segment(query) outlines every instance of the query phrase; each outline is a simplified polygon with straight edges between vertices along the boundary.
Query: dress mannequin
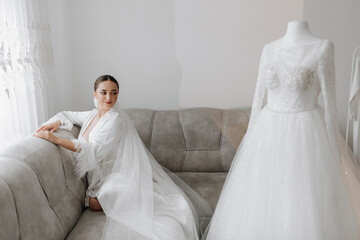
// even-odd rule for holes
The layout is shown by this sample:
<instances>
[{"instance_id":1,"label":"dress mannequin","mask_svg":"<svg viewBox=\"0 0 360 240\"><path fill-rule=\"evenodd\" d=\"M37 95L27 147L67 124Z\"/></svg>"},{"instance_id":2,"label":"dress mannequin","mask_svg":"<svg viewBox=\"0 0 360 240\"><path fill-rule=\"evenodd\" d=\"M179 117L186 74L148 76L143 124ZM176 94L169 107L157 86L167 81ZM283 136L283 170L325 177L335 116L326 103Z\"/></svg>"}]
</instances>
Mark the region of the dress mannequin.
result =
<instances>
[{"instance_id":1,"label":"dress mannequin","mask_svg":"<svg viewBox=\"0 0 360 240\"><path fill-rule=\"evenodd\" d=\"M357 213L360 208L360 184L358 178L360 174L352 160L351 153L343 150L345 144L339 132L336 117L334 46L330 40L323 40L311 34L306 21L290 21L286 34L281 38L264 46L260 61L258 78L255 90L249 125L245 136L234 158L204 240L246 240L253 239L282 240L337 240L341 239L352 240L360 240L360 223ZM319 94L322 94L324 107L319 107ZM263 104L266 95L266 105ZM340 152L342 158L340 167Z\"/></svg>"},{"instance_id":2,"label":"dress mannequin","mask_svg":"<svg viewBox=\"0 0 360 240\"><path fill-rule=\"evenodd\" d=\"M311 33L309 29L308 22L304 21L298 21L294 20L289 22L288 25L286 34L280 39L274 42L277 44L286 44L307 43L311 43L322 40Z\"/></svg>"}]
</instances>

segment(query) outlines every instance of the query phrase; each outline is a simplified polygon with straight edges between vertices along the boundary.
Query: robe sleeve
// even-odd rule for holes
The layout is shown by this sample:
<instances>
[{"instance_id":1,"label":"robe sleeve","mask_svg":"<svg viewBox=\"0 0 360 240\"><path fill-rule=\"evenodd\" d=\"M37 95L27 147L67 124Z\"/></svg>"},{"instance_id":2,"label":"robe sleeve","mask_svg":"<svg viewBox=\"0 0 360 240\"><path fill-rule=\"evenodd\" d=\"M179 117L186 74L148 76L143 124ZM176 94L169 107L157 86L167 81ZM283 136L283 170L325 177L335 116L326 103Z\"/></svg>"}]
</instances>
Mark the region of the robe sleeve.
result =
<instances>
[{"instance_id":1,"label":"robe sleeve","mask_svg":"<svg viewBox=\"0 0 360 240\"><path fill-rule=\"evenodd\" d=\"M59 120L61 123L62 124L58 127L61 129L69 130L70 132L74 124L79 126L81 127L84 123L87 117L90 113L92 111L76 112L68 111L64 111L59 113L58 113L53 117L50 119L45 123L44 124L55 122Z\"/></svg>"}]
</instances>

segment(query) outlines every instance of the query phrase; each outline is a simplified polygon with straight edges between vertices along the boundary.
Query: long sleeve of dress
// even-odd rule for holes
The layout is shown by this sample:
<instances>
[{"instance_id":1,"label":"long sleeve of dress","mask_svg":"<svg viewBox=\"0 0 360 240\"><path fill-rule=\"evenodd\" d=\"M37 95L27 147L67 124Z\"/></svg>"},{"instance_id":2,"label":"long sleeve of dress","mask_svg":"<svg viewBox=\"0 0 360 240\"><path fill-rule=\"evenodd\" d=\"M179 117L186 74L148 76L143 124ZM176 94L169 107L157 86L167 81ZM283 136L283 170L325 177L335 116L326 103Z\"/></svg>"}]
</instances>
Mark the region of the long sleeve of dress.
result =
<instances>
[{"instance_id":1,"label":"long sleeve of dress","mask_svg":"<svg viewBox=\"0 0 360 240\"><path fill-rule=\"evenodd\" d=\"M58 120L61 122L60 129L63 129L71 131L72 128L74 124L79 126L81 127L84 123L86 119L90 112L88 111L80 112L65 111L58 113L44 124L54 122Z\"/></svg>"},{"instance_id":2,"label":"long sleeve of dress","mask_svg":"<svg viewBox=\"0 0 360 240\"><path fill-rule=\"evenodd\" d=\"M266 55L266 46L265 46L262 52L262 53L259 65L258 76L253 99L251 114L249 126L253 120L258 113L262 108L265 94L266 87L265 86L265 82L263 78L264 74L264 67Z\"/></svg>"},{"instance_id":3,"label":"long sleeve of dress","mask_svg":"<svg viewBox=\"0 0 360 240\"><path fill-rule=\"evenodd\" d=\"M108 116L104 116L103 122L98 122L99 125L97 129L93 129L92 134L88 141L87 141L81 137L77 139L72 140L74 143L77 150L75 157L76 164L75 169L76 172L79 178L80 177L84 176L86 172L94 169L98 166L106 165L112 162L116 157L117 151L113 150L118 148L117 144L118 145L121 134L120 133L121 120L116 113L113 113Z\"/></svg>"},{"instance_id":4,"label":"long sleeve of dress","mask_svg":"<svg viewBox=\"0 0 360 240\"><path fill-rule=\"evenodd\" d=\"M322 55L320 59L318 68L319 74L320 85L324 100L324 104L325 112L324 114L327 131L329 139L335 158L340 162L340 145L338 142L339 131L337 123L336 99L335 84L335 76L334 53L334 46L332 42L328 40L325 40L323 48Z\"/></svg>"}]
</instances>

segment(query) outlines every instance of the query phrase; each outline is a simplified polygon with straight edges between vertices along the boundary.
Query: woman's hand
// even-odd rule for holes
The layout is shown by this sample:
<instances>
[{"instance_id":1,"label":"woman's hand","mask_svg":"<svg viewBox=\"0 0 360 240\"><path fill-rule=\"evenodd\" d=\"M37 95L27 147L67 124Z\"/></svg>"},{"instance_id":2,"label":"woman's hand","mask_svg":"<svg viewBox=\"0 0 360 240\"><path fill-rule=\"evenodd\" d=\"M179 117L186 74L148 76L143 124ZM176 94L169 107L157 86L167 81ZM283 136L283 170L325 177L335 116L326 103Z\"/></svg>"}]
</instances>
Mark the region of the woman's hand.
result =
<instances>
[{"instance_id":1,"label":"woman's hand","mask_svg":"<svg viewBox=\"0 0 360 240\"><path fill-rule=\"evenodd\" d=\"M51 142L55 144L63 147L74 152L78 151L77 150L75 147L75 144L70 140L64 139L56 136L51 132L53 131L45 130L41 130L36 132L32 135L35 137L41 138Z\"/></svg>"},{"instance_id":2,"label":"woman's hand","mask_svg":"<svg viewBox=\"0 0 360 240\"><path fill-rule=\"evenodd\" d=\"M47 140L55 144L58 144L60 139L61 138L59 138L52 133L52 131L46 130L40 130L42 131L37 131L37 132L33 134L33 136Z\"/></svg>"},{"instance_id":3,"label":"woman's hand","mask_svg":"<svg viewBox=\"0 0 360 240\"><path fill-rule=\"evenodd\" d=\"M37 133L41 131L48 130L52 133L52 132L56 132L61 124L61 123L58 119L56 122L48 123L41 126L36 132Z\"/></svg>"}]
</instances>

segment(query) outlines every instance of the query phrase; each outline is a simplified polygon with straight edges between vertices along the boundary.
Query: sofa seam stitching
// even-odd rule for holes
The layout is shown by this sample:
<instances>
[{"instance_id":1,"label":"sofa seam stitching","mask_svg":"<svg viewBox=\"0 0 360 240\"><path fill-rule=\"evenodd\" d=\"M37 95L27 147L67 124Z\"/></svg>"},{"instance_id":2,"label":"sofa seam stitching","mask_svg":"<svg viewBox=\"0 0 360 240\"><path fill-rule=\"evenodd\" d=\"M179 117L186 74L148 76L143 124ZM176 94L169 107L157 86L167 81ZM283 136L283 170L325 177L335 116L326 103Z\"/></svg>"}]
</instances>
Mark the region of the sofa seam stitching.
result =
<instances>
[{"instance_id":1,"label":"sofa seam stitching","mask_svg":"<svg viewBox=\"0 0 360 240\"><path fill-rule=\"evenodd\" d=\"M72 196L73 194L73 197L77 199L80 203L82 203L82 199L80 199L69 187L68 190L69 191Z\"/></svg>"},{"instance_id":2,"label":"sofa seam stitching","mask_svg":"<svg viewBox=\"0 0 360 240\"><path fill-rule=\"evenodd\" d=\"M52 210L56 216L58 220L59 221L62 228L65 234L67 233L67 230L66 232L65 227L59 216L56 211L55 211L53 207L56 205L51 205L49 202L49 206ZM63 195L62 195L61 199L66 195L65 194Z\"/></svg>"},{"instance_id":3,"label":"sofa seam stitching","mask_svg":"<svg viewBox=\"0 0 360 240\"><path fill-rule=\"evenodd\" d=\"M0 178L5 184L6 182L6 184L10 191L12 196L15 209L17 219L16 219L18 224L19 238L19 240L23 239L22 238L21 236L20 223L18 209L15 198L13 191L7 181L2 178Z\"/></svg>"},{"instance_id":4,"label":"sofa seam stitching","mask_svg":"<svg viewBox=\"0 0 360 240\"><path fill-rule=\"evenodd\" d=\"M218 151L222 149L220 148L202 148L196 149L190 148L192 149L188 149L186 150L190 152L193 151Z\"/></svg>"},{"instance_id":5,"label":"sofa seam stitching","mask_svg":"<svg viewBox=\"0 0 360 240\"><path fill-rule=\"evenodd\" d=\"M65 171L65 168L62 156L60 152L60 146L57 145L58 149L58 154L61 162L63 173L66 186L68 189L67 178ZM73 157L74 157L72 153L70 153L71 155L71 161L73 161ZM59 201L58 200L58 199L54 201L53 202ZM73 165L73 162L70 163Z\"/></svg>"},{"instance_id":6,"label":"sofa seam stitching","mask_svg":"<svg viewBox=\"0 0 360 240\"><path fill-rule=\"evenodd\" d=\"M244 111L248 119L248 123L250 120L252 108L250 107L246 109L244 110L246 111ZM248 110L250 111L247 111Z\"/></svg>"},{"instance_id":7,"label":"sofa seam stitching","mask_svg":"<svg viewBox=\"0 0 360 240\"><path fill-rule=\"evenodd\" d=\"M49 201L49 204L51 206L55 206L66 196L66 192L70 191L69 190L68 185L65 190L61 193L60 197L54 201L50 203Z\"/></svg>"},{"instance_id":8,"label":"sofa seam stitching","mask_svg":"<svg viewBox=\"0 0 360 240\"><path fill-rule=\"evenodd\" d=\"M151 147L153 132L154 126L153 128L154 124L155 117L158 111L154 110L154 112L152 114L150 125L149 137L148 141L149 139L149 150L150 152Z\"/></svg>"},{"instance_id":9,"label":"sofa seam stitching","mask_svg":"<svg viewBox=\"0 0 360 240\"><path fill-rule=\"evenodd\" d=\"M177 111L178 115L178 122L180 129L180 133L181 133L185 149L184 147L184 149L185 155L183 161L181 170L183 171L184 169L185 164L187 156L188 149L187 146L185 138L185 135L184 130L182 124L182 118L181 111Z\"/></svg>"},{"instance_id":10,"label":"sofa seam stitching","mask_svg":"<svg viewBox=\"0 0 360 240\"><path fill-rule=\"evenodd\" d=\"M54 207L61 202L59 201L61 200L65 197L67 192L69 192L69 194L71 194L74 198L80 202L81 205L82 200L78 198L78 196L74 193L72 191L68 186L65 191L62 194L60 198L51 204L51 207Z\"/></svg>"},{"instance_id":11,"label":"sofa seam stitching","mask_svg":"<svg viewBox=\"0 0 360 240\"><path fill-rule=\"evenodd\" d=\"M49 202L49 199L47 194L44 188L44 185L39 176L37 172L31 165L24 161L21 160L24 158L21 158L13 156L7 156L7 157L15 160L20 162L21 163L25 164L27 166L34 172L39 182L41 187L48 202Z\"/></svg>"},{"instance_id":12,"label":"sofa seam stitching","mask_svg":"<svg viewBox=\"0 0 360 240\"><path fill-rule=\"evenodd\" d=\"M82 201L82 200L78 195L74 193L70 187L68 186L67 188L72 195L74 195L74 196L77 200Z\"/></svg>"},{"instance_id":13,"label":"sofa seam stitching","mask_svg":"<svg viewBox=\"0 0 360 240\"><path fill-rule=\"evenodd\" d=\"M223 157L222 152L222 146L223 142L224 134L226 128L225 124L226 120L226 112L227 111L223 110L222 114L222 118L221 135L219 145L220 160L221 162L222 171L224 171Z\"/></svg>"}]
</instances>

